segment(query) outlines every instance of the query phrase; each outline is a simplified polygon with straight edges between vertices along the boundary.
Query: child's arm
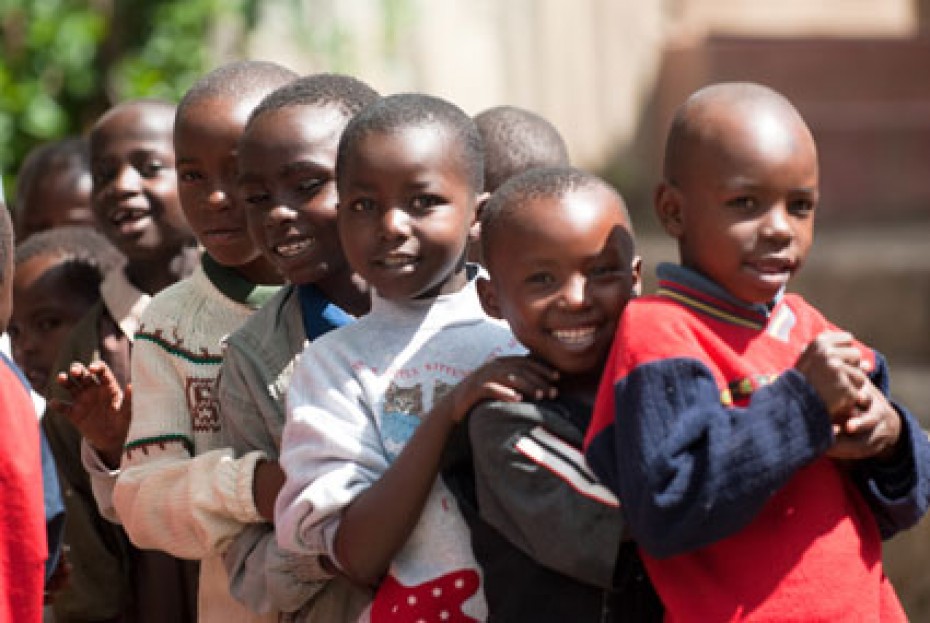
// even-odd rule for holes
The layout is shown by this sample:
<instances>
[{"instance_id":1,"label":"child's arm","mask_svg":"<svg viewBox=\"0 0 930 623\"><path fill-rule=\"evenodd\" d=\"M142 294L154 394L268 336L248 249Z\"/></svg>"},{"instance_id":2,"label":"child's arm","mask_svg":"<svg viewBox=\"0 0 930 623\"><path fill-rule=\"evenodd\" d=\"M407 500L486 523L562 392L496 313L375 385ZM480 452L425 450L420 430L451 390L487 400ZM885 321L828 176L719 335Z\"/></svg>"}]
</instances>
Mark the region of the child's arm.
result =
<instances>
[{"instance_id":1,"label":"child's arm","mask_svg":"<svg viewBox=\"0 0 930 623\"><path fill-rule=\"evenodd\" d=\"M52 399L48 407L66 417L96 452L109 469L118 468L131 418L131 388L127 385L126 396L106 362L98 361L85 366L79 362L72 363L66 372L59 373L56 382L70 394L71 401Z\"/></svg>"},{"instance_id":2,"label":"child's arm","mask_svg":"<svg viewBox=\"0 0 930 623\"><path fill-rule=\"evenodd\" d=\"M870 377L869 389L872 394L871 403L867 411L848 420L855 430L841 433L831 453L855 459L851 464L851 474L872 510L884 538L889 538L899 531L912 527L925 515L930 505L930 440L915 418L904 408L888 399L889 380L887 364L882 356L876 352L876 366Z\"/></svg>"},{"instance_id":3,"label":"child's arm","mask_svg":"<svg viewBox=\"0 0 930 623\"><path fill-rule=\"evenodd\" d=\"M582 432L567 416L569 404L486 402L475 408L468 418L479 516L512 544L542 565L590 585L608 589L614 587L614 570L624 530L622 515L616 497L595 479L581 452ZM588 420L589 408L579 406L574 409L586 411L577 419Z\"/></svg>"},{"instance_id":4,"label":"child's arm","mask_svg":"<svg viewBox=\"0 0 930 623\"><path fill-rule=\"evenodd\" d=\"M706 353L686 325L636 316L628 309L624 314L595 410L595 421L615 421L615 425L590 438L586 456L599 477L620 495L633 537L653 556L666 557L701 547L738 532L754 518L775 491L781 488L798 470L821 456L833 443L832 420L824 405L838 410L848 401L856 402L854 374L845 340L821 341L807 349L799 360L800 366L785 371L776 381L755 391L748 407L736 408L722 405L717 378L705 363ZM653 348L671 355L642 361L629 359L629 353ZM809 379L828 389L824 401Z\"/></svg>"},{"instance_id":5,"label":"child's arm","mask_svg":"<svg viewBox=\"0 0 930 623\"><path fill-rule=\"evenodd\" d=\"M205 428L202 434L215 434L211 421L216 405L212 398L212 378L207 377L201 385L188 383L184 356L153 340L136 339L132 359L133 417L113 498L115 508L128 535L138 547L161 550L181 558L200 559L222 551L246 524L263 520L255 512L252 497L252 477L256 462L265 456L257 451L235 460L231 448L216 448L194 455L194 418ZM156 311L150 306L147 315Z\"/></svg>"},{"instance_id":6,"label":"child's arm","mask_svg":"<svg viewBox=\"0 0 930 623\"><path fill-rule=\"evenodd\" d=\"M254 366L247 348L238 342L235 334L229 339L217 385L217 395L224 436L238 458L255 450L265 453L269 459L257 462L252 486L256 509L269 523L273 520L273 505L280 488L273 477L266 481L263 472L276 470L284 478L276 459L279 452L280 437L285 418L284 396L272 396L268 391L277 391L278 383L270 384ZM276 544L272 523L250 525L234 538L223 558L229 577L231 594L258 613L273 611L295 612L321 591L333 574L320 566L318 557L283 552Z\"/></svg>"},{"instance_id":7,"label":"child's arm","mask_svg":"<svg viewBox=\"0 0 930 623\"><path fill-rule=\"evenodd\" d=\"M382 578L394 556L403 545L417 522L430 490L438 474L442 452L454 426L464 418L473 406L485 400L519 401L523 395L542 397L551 393L555 376L546 366L524 357L506 357L491 361L473 372L435 404L420 424L398 457L381 477L346 508L336 534L334 550L337 562L350 578L363 585L373 586Z\"/></svg>"}]
</instances>

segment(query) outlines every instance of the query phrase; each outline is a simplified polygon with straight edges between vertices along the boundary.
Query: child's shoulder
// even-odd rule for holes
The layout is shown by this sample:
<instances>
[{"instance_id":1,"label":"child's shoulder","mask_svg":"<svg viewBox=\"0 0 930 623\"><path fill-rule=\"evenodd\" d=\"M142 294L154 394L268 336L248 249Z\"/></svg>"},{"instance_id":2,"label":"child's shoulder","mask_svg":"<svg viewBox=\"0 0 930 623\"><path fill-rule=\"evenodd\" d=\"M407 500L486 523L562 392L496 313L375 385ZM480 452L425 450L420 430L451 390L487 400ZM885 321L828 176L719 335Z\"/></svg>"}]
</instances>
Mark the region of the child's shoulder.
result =
<instances>
[{"instance_id":1,"label":"child's shoulder","mask_svg":"<svg viewBox=\"0 0 930 623\"><path fill-rule=\"evenodd\" d=\"M187 303L191 301L193 296L197 289L192 282L194 274L169 286L152 296L150 301L141 315L140 320L143 324L150 324L154 322L162 323L171 320L177 320L190 312L187 308Z\"/></svg>"}]
</instances>

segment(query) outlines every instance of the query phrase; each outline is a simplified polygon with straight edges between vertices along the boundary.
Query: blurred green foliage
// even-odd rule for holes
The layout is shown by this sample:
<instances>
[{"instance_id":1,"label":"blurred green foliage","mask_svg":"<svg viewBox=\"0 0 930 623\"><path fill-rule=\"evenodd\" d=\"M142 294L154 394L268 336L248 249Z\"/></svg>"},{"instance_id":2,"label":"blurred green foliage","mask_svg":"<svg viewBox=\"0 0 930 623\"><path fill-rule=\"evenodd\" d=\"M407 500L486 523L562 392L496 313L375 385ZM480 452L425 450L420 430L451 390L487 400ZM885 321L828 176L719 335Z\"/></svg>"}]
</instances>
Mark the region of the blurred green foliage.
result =
<instances>
[{"instance_id":1,"label":"blurred green foliage","mask_svg":"<svg viewBox=\"0 0 930 623\"><path fill-rule=\"evenodd\" d=\"M160 97L176 100L211 63L210 35L218 23L232 23L248 29L257 14L257 0L0 0L0 165L9 198L15 172L28 150L39 143L84 131L96 117L114 103L130 97Z\"/></svg>"}]
</instances>

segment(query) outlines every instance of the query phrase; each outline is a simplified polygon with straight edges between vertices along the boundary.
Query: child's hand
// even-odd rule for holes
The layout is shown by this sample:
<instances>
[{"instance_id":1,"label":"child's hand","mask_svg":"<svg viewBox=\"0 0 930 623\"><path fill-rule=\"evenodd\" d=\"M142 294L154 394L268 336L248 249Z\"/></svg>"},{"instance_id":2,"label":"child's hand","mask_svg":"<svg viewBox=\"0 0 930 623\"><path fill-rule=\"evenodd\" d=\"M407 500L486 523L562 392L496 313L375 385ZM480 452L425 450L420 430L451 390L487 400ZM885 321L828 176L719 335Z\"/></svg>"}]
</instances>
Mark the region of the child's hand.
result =
<instances>
[{"instance_id":1,"label":"child's hand","mask_svg":"<svg viewBox=\"0 0 930 623\"><path fill-rule=\"evenodd\" d=\"M285 474L277 461L267 460L261 460L256 463L253 478L253 500L259 514L266 520L273 523L274 519L274 508L277 496L285 482Z\"/></svg>"},{"instance_id":2,"label":"child's hand","mask_svg":"<svg viewBox=\"0 0 930 623\"><path fill-rule=\"evenodd\" d=\"M864 386L868 378L861 368L861 354L848 332L823 332L811 342L795 363L795 367L814 388L826 406L833 422L847 418L854 408L868 409L869 393Z\"/></svg>"},{"instance_id":3,"label":"child's hand","mask_svg":"<svg viewBox=\"0 0 930 623\"><path fill-rule=\"evenodd\" d=\"M827 452L828 456L839 459L890 458L894 452L899 439L902 425L900 415L871 381L867 380L864 388L870 396L866 408L855 408L850 416L844 421L834 424L835 443Z\"/></svg>"},{"instance_id":4,"label":"child's hand","mask_svg":"<svg viewBox=\"0 0 930 623\"><path fill-rule=\"evenodd\" d=\"M555 385L559 377L558 372L547 365L527 357L517 356L496 358L476 369L452 390L448 398L453 401L452 412L453 421L458 422L478 403L489 400L516 402L520 401L525 397L536 400L555 397L558 393Z\"/></svg>"},{"instance_id":5,"label":"child's hand","mask_svg":"<svg viewBox=\"0 0 930 623\"><path fill-rule=\"evenodd\" d=\"M67 372L58 373L57 382L71 394L72 402L52 400L49 407L67 418L98 453L110 468L118 467L131 419L131 389L128 385L124 392L110 369L105 363L98 361L85 366L78 362L73 362Z\"/></svg>"}]
</instances>

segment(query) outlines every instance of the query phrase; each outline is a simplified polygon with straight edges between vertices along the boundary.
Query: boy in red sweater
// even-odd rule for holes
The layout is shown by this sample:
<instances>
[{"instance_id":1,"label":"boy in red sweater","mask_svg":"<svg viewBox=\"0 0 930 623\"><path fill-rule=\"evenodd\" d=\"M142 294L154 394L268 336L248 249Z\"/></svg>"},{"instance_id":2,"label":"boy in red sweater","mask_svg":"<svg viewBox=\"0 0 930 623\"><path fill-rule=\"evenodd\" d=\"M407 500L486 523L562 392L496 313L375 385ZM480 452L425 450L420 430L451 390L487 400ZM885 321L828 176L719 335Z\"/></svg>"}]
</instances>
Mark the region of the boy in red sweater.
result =
<instances>
[{"instance_id":1,"label":"boy in red sweater","mask_svg":"<svg viewBox=\"0 0 930 623\"><path fill-rule=\"evenodd\" d=\"M655 196L655 208L665 230L678 241L681 265L660 265L658 293L632 302L622 316L586 440L587 458L598 477L619 495L633 538L639 541L648 571L665 606L668 621L906 621L906 617L881 567L881 539L916 523L927 508L930 444L912 416L887 398L888 374L883 358L833 326L801 298L783 291L790 277L801 267L810 247L818 195L818 164L814 140L800 115L784 97L761 85L737 83L711 86L694 94L676 113L667 142L664 176Z\"/></svg>"}]
</instances>

